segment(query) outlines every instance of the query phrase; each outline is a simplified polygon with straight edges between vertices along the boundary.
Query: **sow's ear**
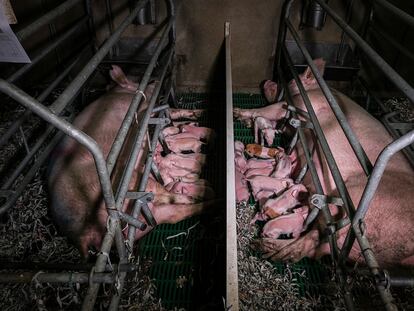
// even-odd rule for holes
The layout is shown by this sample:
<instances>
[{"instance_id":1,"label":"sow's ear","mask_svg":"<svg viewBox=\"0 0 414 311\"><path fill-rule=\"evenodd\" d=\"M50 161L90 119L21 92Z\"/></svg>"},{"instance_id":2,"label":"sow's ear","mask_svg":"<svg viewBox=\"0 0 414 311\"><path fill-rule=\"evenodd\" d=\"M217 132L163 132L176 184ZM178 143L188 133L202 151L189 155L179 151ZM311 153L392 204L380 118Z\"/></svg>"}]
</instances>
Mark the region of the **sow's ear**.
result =
<instances>
[{"instance_id":1,"label":"sow's ear","mask_svg":"<svg viewBox=\"0 0 414 311\"><path fill-rule=\"evenodd\" d=\"M138 89L138 84L133 82L128 79L120 67L116 65L112 65L112 69L109 73L112 80L117 83L121 87L131 91L136 91L137 87Z\"/></svg>"},{"instance_id":2,"label":"sow's ear","mask_svg":"<svg viewBox=\"0 0 414 311\"><path fill-rule=\"evenodd\" d=\"M312 61L314 62L314 63L321 75L323 76L326 62L321 58L319 58ZM307 80L316 80L309 66L308 66L303 74L303 77Z\"/></svg>"}]
</instances>

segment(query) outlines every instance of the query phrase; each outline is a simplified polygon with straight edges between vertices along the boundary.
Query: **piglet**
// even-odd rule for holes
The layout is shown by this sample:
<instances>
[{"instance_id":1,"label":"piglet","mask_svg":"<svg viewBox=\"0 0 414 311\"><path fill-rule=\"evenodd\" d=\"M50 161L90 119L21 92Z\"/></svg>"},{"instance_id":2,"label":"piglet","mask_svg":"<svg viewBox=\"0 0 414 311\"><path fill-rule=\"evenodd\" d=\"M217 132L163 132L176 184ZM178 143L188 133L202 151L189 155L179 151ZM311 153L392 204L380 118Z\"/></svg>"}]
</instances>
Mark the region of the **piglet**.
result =
<instances>
[{"instance_id":1,"label":"piglet","mask_svg":"<svg viewBox=\"0 0 414 311\"><path fill-rule=\"evenodd\" d=\"M235 173L235 179L236 201L237 203L246 202L249 200L250 194L248 188L247 182L245 178L242 173L238 170L236 168Z\"/></svg>"},{"instance_id":2,"label":"piglet","mask_svg":"<svg viewBox=\"0 0 414 311\"><path fill-rule=\"evenodd\" d=\"M246 167L247 171L248 169L265 168L269 168L269 167L273 168L276 163L277 162L273 159L260 159L252 158L248 160L247 159Z\"/></svg>"},{"instance_id":3,"label":"piglet","mask_svg":"<svg viewBox=\"0 0 414 311\"><path fill-rule=\"evenodd\" d=\"M274 169L272 166L267 166L269 167L257 168L252 168L248 170L244 171L246 172L244 173L246 178L249 179L253 178L255 176L270 176Z\"/></svg>"},{"instance_id":4,"label":"piglet","mask_svg":"<svg viewBox=\"0 0 414 311\"><path fill-rule=\"evenodd\" d=\"M164 136L165 137L177 134L181 131L180 130L179 128L174 126L169 126L171 127L167 127L162 130L162 132Z\"/></svg>"},{"instance_id":5,"label":"piglet","mask_svg":"<svg viewBox=\"0 0 414 311\"><path fill-rule=\"evenodd\" d=\"M189 125L182 125L181 124L180 129L182 133L190 133L197 137L198 137L199 140L203 140L207 143L211 143L209 142L214 141L215 135L215 131L212 129L205 127L201 127Z\"/></svg>"},{"instance_id":6,"label":"piglet","mask_svg":"<svg viewBox=\"0 0 414 311\"><path fill-rule=\"evenodd\" d=\"M293 210L293 213L283 215L273 219L267 222L263 228L262 237L272 238L277 239L280 235L284 234L288 235L292 234L292 238L298 238L303 230L303 225L306 218L309 212L309 208L306 206Z\"/></svg>"},{"instance_id":7,"label":"piglet","mask_svg":"<svg viewBox=\"0 0 414 311\"><path fill-rule=\"evenodd\" d=\"M173 108L169 109L170 118L173 120L182 119L182 118L185 119L196 120L201 117L201 116L205 110L201 109L171 109Z\"/></svg>"},{"instance_id":8,"label":"piglet","mask_svg":"<svg viewBox=\"0 0 414 311\"><path fill-rule=\"evenodd\" d=\"M264 140L266 140L267 145L270 146L272 145L275 137L275 134L280 132L276 129L276 125L277 125L276 121L271 121L263 117L257 117L254 121L254 127L255 143L258 144L259 142L259 133L260 131L260 137L261 135L260 142L263 147L264 143Z\"/></svg>"},{"instance_id":9,"label":"piglet","mask_svg":"<svg viewBox=\"0 0 414 311\"><path fill-rule=\"evenodd\" d=\"M294 151L289 155L288 155L284 152L279 153L276 157L277 161L277 163L274 171L271 176L277 178L287 178L291 177L297 166L297 155L296 151Z\"/></svg>"},{"instance_id":10,"label":"piglet","mask_svg":"<svg viewBox=\"0 0 414 311\"><path fill-rule=\"evenodd\" d=\"M244 150L245 148L243 143L239 141L235 141L234 144L235 148L234 153L235 151L235 167L236 171L237 169L242 173L244 173L246 169L246 163L247 165L246 159L244 155Z\"/></svg>"},{"instance_id":11,"label":"piglet","mask_svg":"<svg viewBox=\"0 0 414 311\"><path fill-rule=\"evenodd\" d=\"M175 135L169 136L165 138L165 141L168 147L172 152L176 153L180 153L184 151L191 151L195 153L200 153L205 143L201 142L198 138L191 134L187 133L181 133Z\"/></svg>"},{"instance_id":12,"label":"piglet","mask_svg":"<svg viewBox=\"0 0 414 311\"><path fill-rule=\"evenodd\" d=\"M293 185L293 180L289 179L279 179L271 177L265 176L254 176L248 180L251 186L253 194L256 198L256 194L260 191L264 190L269 191L271 191L277 195L289 187Z\"/></svg>"},{"instance_id":13,"label":"piglet","mask_svg":"<svg viewBox=\"0 0 414 311\"><path fill-rule=\"evenodd\" d=\"M177 181L166 185L166 189L172 193L185 195L193 198L198 201L201 201L207 199L213 199L215 195L214 190L203 182L199 182L197 181L193 183L189 183L181 181Z\"/></svg>"},{"instance_id":14,"label":"piglet","mask_svg":"<svg viewBox=\"0 0 414 311\"><path fill-rule=\"evenodd\" d=\"M265 97L268 102L272 104L272 103L276 102L277 91L278 91L277 85L278 84L273 81L269 80L266 80L263 86L263 92Z\"/></svg>"},{"instance_id":15,"label":"piglet","mask_svg":"<svg viewBox=\"0 0 414 311\"><path fill-rule=\"evenodd\" d=\"M264 219L275 218L287 212L301 203L308 196L308 192L305 186L301 184L295 184L278 197L276 198L267 200L265 204L263 205L261 213Z\"/></svg>"},{"instance_id":16,"label":"piglet","mask_svg":"<svg viewBox=\"0 0 414 311\"><path fill-rule=\"evenodd\" d=\"M254 157L256 157L264 159L270 159L275 158L278 153L283 152L284 152L283 148L278 147L276 148L269 148L256 144L248 144L246 147L246 152L249 156Z\"/></svg>"}]
</instances>

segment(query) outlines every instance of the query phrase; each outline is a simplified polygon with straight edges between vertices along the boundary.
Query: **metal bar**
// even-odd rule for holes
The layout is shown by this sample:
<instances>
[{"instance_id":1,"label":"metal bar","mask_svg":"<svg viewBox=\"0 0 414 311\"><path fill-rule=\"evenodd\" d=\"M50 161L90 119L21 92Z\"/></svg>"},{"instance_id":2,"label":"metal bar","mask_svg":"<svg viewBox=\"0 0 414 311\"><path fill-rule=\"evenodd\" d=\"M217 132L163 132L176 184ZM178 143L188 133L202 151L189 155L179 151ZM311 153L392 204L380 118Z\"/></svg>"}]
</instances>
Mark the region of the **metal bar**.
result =
<instances>
[{"instance_id":1,"label":"metal bar","mask_svg":"<svg viewBox=\"0 0 414 311\"><path fill-rule=\"evenodd\" d=\"M155 89L147 109L143 117L139 122L139 129L127 164L118 189L116 197L116 204L121 207L123 203L128 190L129 183L132 176L137 158L141 150L145 135L148 131L149 120L154 107L163 84L166 73L175 51L171 48L167 57L164 69L161 74L159 83ZM155 150L157 139L160 131L163 124L157 124L151 144L151 148L149 153L143 175L142 175L138 191L145 191L150 171L153 158L152 150ZM150 226L155 226L156 222L147 205L142 203L139 199L134 203L134 211L137 211L141 210L145 219ZM118 281L118 291L112 298L109 310L117 310L119 305L120 297L124 284L126 273L120 273ZM132 223L128 235L128 239L130 233L135 231L135 227ZM133 240L127 240L128 246L129 244L131 251L133 247ZM133 211L133 219L138 217ZM143 231L142 227L137 227Z\"/></svg>"},{"instance_id":2,"label":"metal bar","mask_svg":"<svg viewBox=\"0 0 414 311\"><path fill-rule=\"evenodd\" d=\"M414 287L414 278L412 277L390 277L389 282L390 280L390 285L393 287Z\"/></svg>"},{"instance_id":3,"label":"metal bar","mask_svg":"<svg viewBox=\"0 0 414 311\"><path fill-rule=\"evenodd\" d=\"M144 171L139 184L138 191L145 191L152 163L153 163L153 156L152 151L150 151L148 155ZM119 277L119 289L117 293L112 298L109 310L117 310L119 304L120 298L120 294L124 285L126 273L121 273ZM142 228L133 225L129 227L128 236L126 243L128 243L128 251L132 252L134 244L135 239L136 227L140 230L145 230L146 226ZM146 203L140 200L136 200L134 204L133 210L131 218L136 219L139 215L141 211L141 207ZM154 150L156 146L157 142L157 138L163 125L158 124L155 129L151 143L151 149L149 150Z\"/></svg>"},{"instance_id":4,"label":"metal bar","mask_svg":"<svg viewBox=\"0 0 414 311\"><path fill-rule=\"evenodd\" d=\"M48 54L64 41L75 33L84 26L85 23L88 19L87 15L76 22L73 27L57 38L57 39L38 54L32 58L31 63L25 65L18 70L9 77L7 81L11 83L15 82L16 80L20 78Z\"/></svg>"},{"instance_id":5,"label":"metal bar","mask_svg":"<svg viewBox=\"0 0 414 311\"><path fill-rule=\"evenodd\" d=\"M20 41L24 40L29 36L36 32L39 28L51 22L52 20L66 12L82 0L68 0L49 12L44 15L37 20L16 33L16 35Z\"/></svg>"},{"instance_id":6,"label":"metal bar","mask_svg":"<svg viewBox=\"0 0 414 311\"><path fill-rule=\"evenodd\" d=\"M359 47L376 65L389 79L395 86L409 98L412 103L414 103L414 90L394 69L383 60L381 56L372 49L358 34L337 15L323 0L314 0L319 3L332 18L348 35Z\"/></svg>"},{"instance_id":7,"label":"metal bar","mask_svg":"<svg viewBox=\"0 0 414 311\"><path fill-rule=\"evenodd\" d=\"M121 24L117 29L112 36L109 37L98 51L85 66L83 69L59 97L51 106L50 108L54 113L59 114L65 107L76 95L86 81L94 71L99 64L108 52L111 47L116 43L122 33L126 28L133 20L136 16L140 8L142 8L148 0L140 0L133 11Z\"/></svg>"},{"instance_id":8,"label":"metal bar","mask_svg":"<svg viewBox=\"0 0 414 311\"><path fill-rule=\"evenodd\" d=\"M56 273L49 273L38 271L40 272L30 272L8 273L4 273L0 274L0 283L29 283L33 281L41 283L67 283L71 284L76 283L101 283L112 284L116 279L114 273L94 273L92 276L90 273L86 273L70 272L66 273L62 272Z\"/></svg>"},{"instance_id":9,"label":"metal bar","mask_svg":"<svg viewBox=\"0 0 414 311\"><path fill-rule=\"evenodd\" d=\"M309 116L313 124L315 133L320 143L320 145L327 161L328 166L337 187L338 191L344 202L344 207L346 211L348 216L352 216L355 210L338 167L329 146L318 119L301 81L300 80L297 74L292 61L285 47L283 47L283 53L287 61L288 67L296 82L301 96L309 114Z\"/></svg>"},{"instance_id":10,"label":"metal bar","mask_svg":"<svg viewBox=\"0 0 414 311\"><path fill-rule=\"evenodd\" d=\"M37 262L27 262L29 261L21 262L6 262L0 261L0 270L32 270L27 272L37 273L40 270L56 270L63 271L61 270L76 271L88 271L95 265L92 263L83 263L77 264L66 262L53 263ZM109 272L117 270L124 272L133 272L137 270L138 266L133 264L126 264L122 265L114 264L108 264L105 269L106 272ZM32 271L36 269L38 271Z\"/></svg>"},{"instance_id":11,"label":"metal bar","mask_svg":"<svg viewBox=\"0 0 414 311\"><path fill-rule=\"evenodd\" d=\"M227 234L226 282L226 310L239 310L238 275L237 248L236 212L235 187L234 143L233 112L232 70L231 57L231 45L230 22L225 22L225 50L226 72L226 151L227 157L226 170L227 184L226 193L227 218L226 222Z\"/></svg>"},{"instance_id":12,"label":"metal bar","mask_svg":"<svg viewBox=\"0 0 414 311\"><path fill-rule=\"evenodd\" d=\"M144 92L151 77L151 75L157 63L158 58L160 54L164 47L164 45L167 41L169 31L174 23L174 19L171 19L166 27L164 32L161 38L148 66L147 67L145 72L134 97L121 125L107 158L107 164L109 172L111 173L114 167L130 127L135 117L135 113L139 107L139 105L143 96Z\"/></svg>"},{"instance_id":13,"label":"metal bar","mask_svg":"<svg viewBox=\"0 0 414 311\"><path fill-rule=\"evenodd\" d=\"M148 156L145 167L143 175L142 175L138 189L138 191L145 191L150 171L153 161L153 155L150 153ZM162 125L157 125L155 129L153 137L151 141L151 150L155 150L156 144L157 144L158 136L162 128ZM136 228L134 227L130 227L128 233L128 238L127 242L131 250L132 250L135 238ZM137 218L140 212L140 207L145 203L140 200L137 200L134 205L132 217Z\"/></svg>"},{"instance_id":14,"label":"metal bar","mask_svg":"<svg viewBox=\"0 0 414 311\"><path fill-rule=\"evenodd\" d=\"M286 20L286 24L292 35L297 45L301 51L306 60L329 104L347 138L347 139L355 153L356 156L362 168L367 176L371 173L372 169L372 165L369 159L349 124L344 114L334 96L330 90L328 86L322 77L321 73L317 69L312 60L311 56L301 41L298 35L290 21Z\"/></svg>"},{"instance_id":15,"label":"metal bar","mask_svg":"<svg viewBox=\"0 0 414 311\"><path fill-rule=\"evenodd\" d=\"M277 75L281 66L282 51L282 47L284 44L286 36L287 30L285 20L288 18L292 4L294 0L286 0L288 1L284 1L282 6L279 26L278 33L278 37L276 47L275 57L275 61L273 71L273 80L277 80L278 84L280 81Z\"/></svg>"},{"instance_id":16,"label":"metal bar","mask_svg":"<svg viewBox=\"0 0 414 311\"><path fill-rule=\"evenodd\" d=\"M1 187L2 190L8 189L8 188L12 186L12 185L16 179L21 173L26 166L27 164L33 157L52 132L54 128L53 126L48 126L48 127L42 135L41 135L32 149L19 164L18 166L7 180Z\"/></svg>"},{"instance_id":17,"label":"metal bar","mask_svg":"<svg viewBox=\"0 0 414 311\"><path fill-rule=\"evenodd\" d=\"M370 28L373 33L374 31L374 34L378 35L387 40L387 43L389 43L399 50L404 56L408 57L412 61L414 61L414 53L413 53L404 46L398 42L391 36L386 33L386 32L376 25L374 26L376 27L373 26Z\"/></svg>"},{"instance_id":18,"label":"metal bar","mask_svg":"<svg viewBox=\"0 0 414 311\"><path fill-rule=\"evenodd\" d=\"M112 35L114 31L113 18L112 9L111 5L110 0L105 0L106 12L106 19L107 21L110 34L111 35Z\"/></svg>"},{"instance_id":19,"label":"metal bar","mask_svg":"<svg viewBox=\"0 0 414 311\"><path fill-rule=\"evenodd\" d=\"M376 162L372 173L365 188L361 199L359 203L358 208L352 221L352 225L359 225L359 221L363 219L368 211L369 205L381 180L381 178L390 159L393 155L409 145L414 143L414 130L413 130L391 143L386 147L384 149L378 157Z\"/></svg>"},{"instance_id":20,"label":"metal bar","mask_svg":"<svg viewBox=\"0 0 414 311\"><path fill-rule=\"evenodd\" d=\"M374 0L374 4L375 3L387 9L399 18L398 22L404 22L409 26L414 27L414 17L408 14L402 10L396 7L387 1L383 0Z\"/></svg>"},{"instance_id":21,"label":"metal bar","mask_svg":"<svg viewBox=\"0 0 414 311\"><path fill-rule=\"evenodd\" d=\"M47 147L43 150L42 154L36 159L36 161L19 184L18 188L14 191L9 196L4 204L0 206L0 215L2 214L12 207L17 200L25 189L27 185L33 178L40 167L48 157L48 156L53 149L56 144L63 138L63 133L57 133L55 137L51 140Z\"/></svg>"},{"instance_id":22,"label":"metal bar","mask_svg":"<svg viewBox=\"0 0 414 311\"><path fill-rule=\"evenodd\" d=\"M52 82L36 99L40 102L43 102L50 94L57 85L67 76L70 71L80 59L89 46L82 50L82 51L76 59L61 73ZM22 116L14 122L10 128L0 137L0 147L4 145L10 138L18 129L19 127L32 113L30 110L26 110Z\"/></svg>"},{"instance_id":23,"label":"metal bar","mask_svg":"<svg viewBox=\"0 0 414 311\"><path fill-rule=\"evenodd\" d=\"M352 229L347 232L353 231L354 232L360 246L362 254L372 274L377 281L379 279L383 276L379 268L379 265L371 248L368 240L366 236L361 230L360 221L355 224L353 220ZM393 298L388 288L386 288L382 282L376 282L376 287L384 304L385 309L389 311L394 311L398 310L393 303Z\"/></svg>"},{"instance_id":24,"label":"metal bar","mask_svg":"<svg viewBox=\"0 0 414 311\"><path fill-rule=\"evenodd\" d=\"M0 80L0 91L8 95L22 104L22 105L31 110L45 120L58 128L66 134L73 138L88 149L92 153L97 170L98 177L100 182L103 195L109 215L108 230L103 240L101 248L101 252L97 259L94 269L95 272L103 272L106 264L107 258L105 254L109 254L115 235L116 239L116 243L120 257L123 255L122 248L126 249L122 239L122 234L118 214L116 210L114 197L112 190L111 181L106 166L105 160L101 150L95 141L81 131L76 128L66 121L59 118L48 109L24 92L13 85L1 79ZM88 289L83 305L84 310L92 310L95 301L99 287L99 284L91 284Z\"/></svg>"},{"instance_id":25,"label":"metal bar","mask_svg":"<svg viewBox=\"0 0 414 311\"><path fill-rule=\"evenodd\" d=\"M173 49L170 49L165 66L161 75L159 84L156 87L150 101L148 107L143 116L139 121L139 129L136 137L134 141L134 145L132 149L130 157L127 164L118 189L116 199L116 206L121 208L126 194L128 190L129 183L134 170L135 163L142 146L147 130L148 124L153 108L154 107L164 79L169 64L172 58L173 53Z\"/></svg>"},{"instance_id":26,"label":"metal bar","mask_svg":"<svg viewBox=\"0 0 414 311\"><path fill-rule=\"evenodd\" d=\"M27 108L31 110L45 120L65 133L73 138L88 149L92 154L94 158L100 182L102 186L103 196L109 209L115 209L115 202L112 191L110 178L106 167L106 163L104 157L100 148L94 140L68 122L58 117L36 100L20 89L4 80L0 78L0 91L8 95Z\"/></svg>"}]
</instances>

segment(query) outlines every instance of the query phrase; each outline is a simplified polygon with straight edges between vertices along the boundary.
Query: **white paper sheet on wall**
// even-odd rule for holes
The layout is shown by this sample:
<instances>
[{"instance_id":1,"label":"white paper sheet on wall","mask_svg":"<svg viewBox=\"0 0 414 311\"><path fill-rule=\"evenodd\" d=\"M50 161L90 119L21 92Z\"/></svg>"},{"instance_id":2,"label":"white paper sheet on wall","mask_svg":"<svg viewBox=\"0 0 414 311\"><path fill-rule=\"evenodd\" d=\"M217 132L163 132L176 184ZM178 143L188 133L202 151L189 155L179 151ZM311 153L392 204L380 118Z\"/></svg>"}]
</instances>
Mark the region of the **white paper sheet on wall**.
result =
<instances>
[{"instance_id":1,"label":"white paper sheet on wall","mask_svg":"<svg viewBox=\"0 0 414 311\"><path fill-rule=\"evenodd\" d=\"M27 54L12 30L9 25L5 14L3 10L2 6L0 6L0 62L26 63L30 63L31 62Z\"/></svg>"}]
</instances>

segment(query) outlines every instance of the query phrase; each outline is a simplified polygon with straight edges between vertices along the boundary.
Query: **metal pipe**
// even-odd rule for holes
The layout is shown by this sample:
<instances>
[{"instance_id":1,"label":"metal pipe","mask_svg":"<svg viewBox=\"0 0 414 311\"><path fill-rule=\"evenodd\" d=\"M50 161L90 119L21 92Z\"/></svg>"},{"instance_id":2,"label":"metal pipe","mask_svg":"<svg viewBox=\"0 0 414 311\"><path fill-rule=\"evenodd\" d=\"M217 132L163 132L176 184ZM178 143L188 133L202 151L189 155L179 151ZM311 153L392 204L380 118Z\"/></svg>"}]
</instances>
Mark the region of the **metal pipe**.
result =
<instances>
[{"instance_id":1,"label":"metal pipe","mask_svg":"<svg viewBox=\"0 0 414 311\"><path fill-rule=\"evenodd\" d=\"M412 61L414 61L414 53L413 53L404 46L398 42L391 36L387 34L384 30L380 29L377 28L379 28L376 24L375 27L373 26L370 28L376 35L380 36L396 48L403 54Z\"/></svg>"},{"instance_id":2,"label":"metal pipe","mask_svg":"<svg viewBox=\"0 0 414 311\"><path fill-rule=\"evenodd\" d=\"M68 74L79 60L88 47L86 47L72 63L61 73L52 82L36 99L40 102L43 102L50 94L53 90ZM10 128L0 137L0 147L4 145L10 138L18 129L19 127L28 117L32 115L32 113L30 110L26 110L22 116L14 122Z\"/></svg>"},{"instance_id":3,"label":"metal pipe","mask_svg":"<svg viewBox=\"0 0 414 311\"><path fill-rule=\"evenodd\" d=\"M165 66L162 73L160 78L160 82L155 89L147 109L144 114L141 120L139 120L139 129L136 137L134 141L134 145L129 159L120 183L117 193L116 205L119 209L122 207L125 196L128 190L129 183L134 170L135 163L142 146L147 130L148 124L153 108L154 107L164 79L169 64L172 58L173 53L173 49L170 49Z\"/></svg>"},{"instance_id":4,"label":"metal pipe","mask_svg":"<svg viewBox=\"0 0 414 311\"><path fill-rule=\"evenodd\" d=\"M76 95L80 90L83 85L106 55L111 47L116 43L122 33L126 28L133 20L136 16L140 8L144 6L147 0L140 0L133 11L121 24L117 29L112 36L109 37L98 51L85 66L82 70L64 91L50 107L50 110L59 115L66 106Z\"/></svg>"},{"instance_id":5,"label":"metal pipe","mask_svg":"<svg viewBox=\"0 0 414 311\"><path fill-rule=\"evenodd\" d=\"M64 41L75 33L81 28L83 27L88 18L87 15L76 22L73 27L57 38L57 39L38 54L31 59L31 63L26 64L11 75L7 80L8 82L12 83L16 81L16 80L20 78L48 54Z\"/></svg>"},{"instance_id":6,"label":"metal pipe","mask_svg":"<svg viewBox=\"0 0 414 311\"><path fill-rule=\"evenodd\" d=\"M341 174L334 158L322 129L318 119L307 94L302 83L299 78L297 74L292 61L285 47L282 48L286 60L287 60L288 67L295 80L299 90L301 96L309 114L311 120L313 124L315 133L320 143L320 145L327 161L328 166L337 187L338 191L344 202L344 207L349 217L353 216L355 209L349 195L344 182Z\"/></svg>"},{"instance_id":7,"label":"metal pipe","mask_svg":"<svg viewBox=\"0 0 414 311\"><path fill-rule=\"evenodd\" d=\"M20 41L24 40L35 32L41 27L45 25L50 23L52 20L66 12L82 0L68 0L49 12L44 15L37 20L16 33L16 35Z\"/></svg>"},{"instance_id":8,"label":"metal pipe","mask_svg":"<svg viewBox=\"0 0 414 311\"><path fill-rule=\"evenodd\" d=\"M44 133L40 136L36 143L30 151L13 171L11 175L1 187L2 190L8 189L13 184L16 179L21 173L26 166L29 161L30 161L46 140L47 139L54 128L53 126L48 126Z\"/></svg>"},{"instance_id":9,"label":"metal pipe","mask_svg":"<svg viewBox=\"0 0 414 311\"><path fill-rule=\"evenodd\" d=\"M76 283L103 283L110 284L114 283L115 279L115 275L112 273L94 273L92 276L90 273L86 273L70 272L66 273L62 272L56 273L49 273L38 271L40 272L30 272L8 273L4 273L0 274L0 283L29 283L35 281L41 283L67 283L71 284Z\"/></svg>"},{"instance_id":10,"label":"metal pipe","mask_svg":"<svg viewBox=\"0 0 414 311\"><path fill-rule=\"evenodd\" d=\"M358 224L365 216L373 197L380 182L381 178L390 159L393 155L409 145L414 143L414 130L413 130L396 140L391 143L386 147L384 149L378 157L376 162L372 173L364 190L363 194L352 222L353 226Z\"/></svg>"},{"instance_id":11,"label":"metal pipe","mask_svg":"<svg viewBox=\"0 0 414 311\"><path fill-rule=\"evenodd\" d=\"M414 27L414 17L408 14L402 10L396 7L387 1L383 0L374 0L374 4L375 3L387 9L399 18L398 21L400 22L404 22L409 26Z\"/></svg>"},{"instance_id":12,"label":"metal pipe","mask_svg":"<svg viewBox=\"0 0 414 311\"><path fill-rule=\"evenodd\" d=\"M152 151L150 151L148 155L144 171L139 184L138 191L145 191L152 163L153 163L153 156ZM119 276L118 286L118 291L112 298L109 310L118 310L118 307L120 299L120 294L124 285L126 273L121 273ZM142 230L146 230L136 226L129 226L128 237L126 243L128 243L128 250L132 252L134 244L135 238L136 228ZM131 218L136 219L139 215L142 207L145 203L138 199L135 201ZM151 146L150 150L154 150L156 146L157 142L157 138L159 134L162 127L162 124L157 124L151 142Z\"/></svg>"},{"instance_id":13,"label":"metal pipe","mask_svg":"<svg viewBox=\"0 0 414 311\"><path fill-rule=\"evenodd\" d=\"M390 286L393 287L414 287L414 278L412 277L398 277L392 276L389 278Z\"/></svg>"},{"instance_id":14,"label":"metal pipe","mask_svg":"<svg viewBox=\"0 0 414 311\"><path fill-rule=\"evenodd\" d=\"M329 104L339 123L358 160L362 168L367 176L371 173L372 169L372 165L369 159L349 124L344 114L334 96L318 70L312 60L311 56L301 41L298 35L290 21L286 20L286 24L298 46L306 60Z\"/></svg>"},{"instance_id":15,"label":"metal pipe","mask_svg":"<svg viewBox=\"0 0 414 311\"><path fill-rule=\"evenodd\" d=\"M148 65L134 97L126 114L119 130L109 153L107 159L107 163L108 169L111 174L124 142L130 127L135 117L135 114L138 109L145 90L150 79L153 71L157 63L160 54L164 47L164 44L167 42L169 30L170 30L174 22L173 18L168 23L149 64Z\"/></svg>"},{"instance_id":16,"label":"metal pipe","mask_svg":"<svg viewBox=\"0 0 414 311\"><path fill-rule=\"evenodd\" d=\"M383 60L381 56L372 49L358 34L337 15L324 1L320 0L314 0L319 3L332 18L348 35L359 47L376 65L389 79L396 87L408 97L411 102L414 102L414 90L394 69Z\"/></svg>"},{"instance_id":17,"label":"metal pipe","mask_svg":"<svg viewBox=\"0 0 414 311\"><path fill-rule=\"evenodd\" d=\"M91 263L83 263L77 264L66 262L53 263L37 262L5 262L1 261L0 264L1 270L32 270L27 272L37 273L40 270L56 270L63 271L61 270L76 271L88 271L95 265ZM133 272L137 270L138 266L134 264L125 264L121 265L115 264L107 264L105 270L107 272L116 271L129 272ZM36 269L38 271L32 271Z\"/></svg>"},{"instance_id":18,"label":"metal pipe","mask_svg":"<svg viewBox=\"0 0 414 311\"><path fill-rule=\"evenodd\" d=\"M8 95L33 112L74 139L90 151L94 158L100 182L102 186L103 196L107 204L107 208L114 210L115 208L115 200L112 191L110 178L106 166L105 159L100 148L94 140L68 122L58 117L36 100L22 90L2 79L0 79L0 91Z\"/></svg>"},{"instance_id":19,"label":"metal pipe","mask_svg":"<svg viewBox=\"0 0 414 311\"><path fill-rule=\"evenodd\" d=\"M277 73L280 72L279 69L281 66L282 51L282 47L285 43L285 41L287 30L285 21L289 16L291 7L294 0L288 0L283 2L280 18L280 20L278 32L278 37L276 47L275 57L275 61L273 69L273 80L277 81L279 83L281 82L277 76Z\"/></svg>"},{"instance_id":20,"label":"metal pipe","mask_svg":"<svg viewBox=\"0 0 414 311\"><path fill-rule=\"evenodd\" d=\"M41 165L43 164L54 147L63 137L63 133L57 133L53 139L49 143L47 147L43 150L41 154L36 160L36 161L19 184L18 188L15 191L11 192L11 194L6 200L4 204L0 206L0 215L2 214L12 207L16 201L17 201L21 194L25 189L27 185L33 178L36 174Z\"/></svg>"},{"instance_id":21,"label":"metal pipe","mask_svg":"<svg viewBox=\"0 0 414 311\"><path fill-rule=\"evenodd\" d=\"M151 152L148 156L143 175L142 175L138 189L138 191L145 191L152 163L153 163L153 156ZM130 227L128 233L128 237L127 242L131 251L135 240L136 229L135 227ZM155 150L159 134L161 130L162 126L158 124L155 129L151 143L151 150ZM140 200L136 200L134 204L132 216L133 218L137 218L139 215L141 206L146 202L141 202Z\"/></svg>"}]
</instances>

